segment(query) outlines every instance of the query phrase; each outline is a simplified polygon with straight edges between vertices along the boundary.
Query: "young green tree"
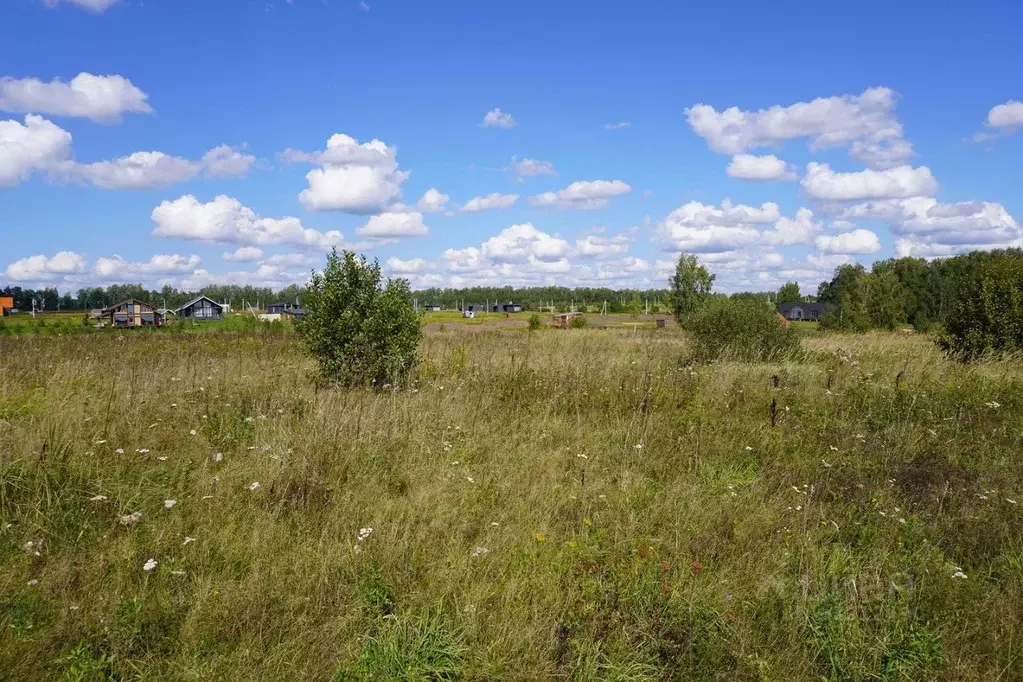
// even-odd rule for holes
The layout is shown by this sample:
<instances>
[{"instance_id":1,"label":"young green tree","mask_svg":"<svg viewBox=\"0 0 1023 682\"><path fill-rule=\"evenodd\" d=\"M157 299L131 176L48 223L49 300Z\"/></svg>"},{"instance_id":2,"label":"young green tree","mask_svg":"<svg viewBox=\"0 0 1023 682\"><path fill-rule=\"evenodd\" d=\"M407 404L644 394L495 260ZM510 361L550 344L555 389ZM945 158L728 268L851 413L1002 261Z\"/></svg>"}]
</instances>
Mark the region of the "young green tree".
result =
<instances>
[{"instance_id":1,"label":"young green tree","mask_svg":"<svg viewBox=\"0 0 1023 682\"><path fill-rule=\"evenodd\" d=\"M408 282L403 279L390 279L382 286L379 264L347 250L339 254L336 249L327 257L327 265L322 273L314 272L308 288L303 296L306 315L296 327L318 363L321 377L328 382L347 387L396 383L407 378L417 363L417 350L422 334L418 315L414 309Z\"/></svg>"},{"instance_id":2,"label":"young green tree","mask_svg":"<svg viewBox=\"0 0 1023 682\"><path fill-rule=\"evenodd\" d=\"M679 325L683 327L685 321L710 294L715 276L699 263L697 256L683 253L679 256L675 273L669 278L669 304Z\"/></svg>"},{"instance_id":3,"label":"young green tree","mask_svg":"<svg viewBox=\"0 0 1023 682\"><path fill-rule=\"evenodd\" d=\"M797 282L788 282L782 286L778 292L777 299L777 304L792 303L798 303L802 301L802 297L800 293L800 288Z\"/></svg>"}]
</instances>

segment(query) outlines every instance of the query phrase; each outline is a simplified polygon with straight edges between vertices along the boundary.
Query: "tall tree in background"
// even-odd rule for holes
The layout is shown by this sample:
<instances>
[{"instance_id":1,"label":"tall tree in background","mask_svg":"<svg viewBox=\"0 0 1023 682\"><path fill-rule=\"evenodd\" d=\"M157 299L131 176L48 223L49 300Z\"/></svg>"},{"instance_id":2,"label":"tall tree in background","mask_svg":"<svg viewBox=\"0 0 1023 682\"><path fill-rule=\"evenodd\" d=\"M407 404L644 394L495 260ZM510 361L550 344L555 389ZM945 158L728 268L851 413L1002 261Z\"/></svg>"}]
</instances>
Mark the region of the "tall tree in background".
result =
<instances>
[{"instance_id":1,"label":"tall tree in background","mask_svg":"<svg viewBox=\"0 0 1023 682\"><path fill-rule=\"evenodd\" d=\"M794 282L787 282L778 290L777 304L792 303L798 303L802 301L802 297L800 293L800 289L798 283Z\"/></svg>"},{"instance_id":2,"label":"tall tree in background","mask_svg":"<svg viewBox=\"0 0 1023 682\"><path fill-rule=\"evenodd\" d=\"M679 257L675 272L669 280L669 304L676 320L680 326L684 325L684 320L697 309L700 304L710 295L715 276L699 263L697 256L683 253Z\"/></svg>"}]
</instances>

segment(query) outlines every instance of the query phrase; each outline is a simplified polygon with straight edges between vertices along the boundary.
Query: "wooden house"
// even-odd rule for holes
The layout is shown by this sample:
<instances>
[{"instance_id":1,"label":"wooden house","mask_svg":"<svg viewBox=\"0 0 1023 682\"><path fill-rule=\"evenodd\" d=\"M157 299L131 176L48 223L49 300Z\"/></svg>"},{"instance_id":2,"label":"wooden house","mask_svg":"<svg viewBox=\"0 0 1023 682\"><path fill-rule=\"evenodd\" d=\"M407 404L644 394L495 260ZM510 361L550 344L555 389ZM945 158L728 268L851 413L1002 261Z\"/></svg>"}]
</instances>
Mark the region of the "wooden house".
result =
<instances>
[{"instance_id":1,"label":"wooden house","mask_svg":"<svg viewBox=\"0 0 1023 682\"><path fill-rule=\"evenodd\" d=\"M180 319L189 319L197 321L201 321L218 320L223 319L224 313L223 305L213 300L206 296L200 296L186 303L176 311L176 316Z\"/></svg>"},{"instance_id":2,"label":"wooden house","mask_svg":"<svg viewBox=\"0 0 1023 682\"><path fill-rule=\"evenodd\" d=\"M0 297L0 316L7 316L15 309L14 298L12 297Z\"/></svg>"},{"instance_id":3,"label":"wooden house","mask_svg":"<svg viewBox=\"0 0 1023 682\"><path fill-rule=\"evenodd\" d=\"M99 319L103 323L115 327L130 327L161 326L164 321L164 317L158 313L153 305L134 299L129 299L99 311Z\"/></svg>"}]
</instances>

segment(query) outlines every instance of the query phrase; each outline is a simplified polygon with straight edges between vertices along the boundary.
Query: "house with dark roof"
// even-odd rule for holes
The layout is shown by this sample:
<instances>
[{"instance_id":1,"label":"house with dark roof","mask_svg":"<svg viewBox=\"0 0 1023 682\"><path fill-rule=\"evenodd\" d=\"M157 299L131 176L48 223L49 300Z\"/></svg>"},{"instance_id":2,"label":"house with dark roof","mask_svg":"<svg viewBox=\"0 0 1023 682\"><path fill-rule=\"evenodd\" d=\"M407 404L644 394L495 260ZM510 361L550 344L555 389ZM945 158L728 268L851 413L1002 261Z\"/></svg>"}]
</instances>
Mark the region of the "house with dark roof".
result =
<instances>
[{"instance_id":1,"label":"house with dark roof","mask_svg":"<svg viewBox=\"0 0 1023 682\"><path fill-rule=\"evenodd\" d=\"M98 315L98 319L103 323L115 327L125 327L162 326L165 317L159 313L153 305L134 299L128 299L101 310Z\"/></svg>"},{"instance_id":2,"label":"house with dark roof","mask_svg":"<svg viewBox=\"0 0 1023 682\"><path fill-rule=\"evenodd\" d=\"M278 302L267 305L267 314L274 315L283 315L285 312L299 307L298 303L286 302Z\"/></svg>"},{"instance_id":3,"label":"house with dark roof","mask_svg":"<svg viewBox=\"0 0 1023 682\"><path fill-rule=\"evenodd\" d=\"M826 304L818 303L786 303L777 305L777 312L788 321L819 321L824 315L826 311Z\"/></svg>"},{"instance_id":4,"label":"house with dark roof","mask_svg":"<svg viewBox=\"0 0 1023 682\"><path fill-rule=\"evenodd\" d=\"M522 312L523 309L521 305L510 302L502 304L495 303L491 307L491 312L502 312L507 313L518 312Z\"/></svg>"},{"instance_id":5,"label":"house with dark roof","mask_svg":"<svg viewBox=\"0 0 1023 682\"><path fill-rule=\"evenodd\" d=\"M200 321L218 320L223 319L224 311L224 306L208 297L203 295L189 301L180 307L176 312L176 316L181 319L189 319Z\"/></svg>"}]
</instances>

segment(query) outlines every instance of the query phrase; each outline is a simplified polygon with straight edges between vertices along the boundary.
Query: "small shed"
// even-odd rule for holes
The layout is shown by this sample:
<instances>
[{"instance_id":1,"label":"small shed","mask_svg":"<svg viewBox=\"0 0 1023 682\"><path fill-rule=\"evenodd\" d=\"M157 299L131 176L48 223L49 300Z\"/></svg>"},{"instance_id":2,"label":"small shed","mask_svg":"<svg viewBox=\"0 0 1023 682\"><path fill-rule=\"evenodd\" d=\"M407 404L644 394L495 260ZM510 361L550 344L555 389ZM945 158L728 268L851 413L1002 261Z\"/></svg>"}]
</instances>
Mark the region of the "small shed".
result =
<instances>
[{"instance_id":1,"label":"small shed","mask_svg":"<svg viewBox=\"0 0 1023 682\"><path fill-rule=\"evenodd\" d=\"M115 327L130 328L148 326L162 326L165 317L159 313L153 305L134 299L128 299L100 311L99 319L104 323Z\"/></svg>"},{"instance_id":2,"label":"small shed","mask_svg":"<svg viewBox=\"0 0 1023 682\"><path fill-rule=\"evenodd\" d=\"M491 312L501 312L505 313L522 312L523 308L520 304L516 304L512 302L501 304L494 304L491 308Z\"/></svg>"},{"instance_id":3,"label":"small shed","mask_svg":"<svg viewBox=\"0 0 1023 682\"><path fill-rule=\"evenodd\" d=\"M438 304L424 304L422 307L423 310L427 312L441 312L441 306Z\"/></svg>"},{"instance_id":4,"label":"small shed","mask_svg":"<svg viewBox=\"0 0 1023 682\"><path fill-rule=\"evenodd\" d=\"M579 312L567 312L565 313L560 313L552 316L553 323L561 327L568 327L572 319L582 314Z\"/></svg>"},{"instance_id":5,"label":"small shed","mask_svg":"<svg viewBox=\"0 0 1023 682\"><path fill-rule=\"evenodd\" d=\"M181 306L176 312L177 317L184 319L190 319L200 321L218 320L223 319L224 312L223 305L206 296L199 296Z\"/></svg>"}]
</instances>

